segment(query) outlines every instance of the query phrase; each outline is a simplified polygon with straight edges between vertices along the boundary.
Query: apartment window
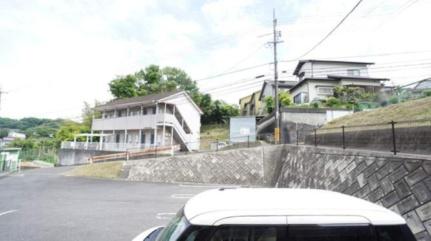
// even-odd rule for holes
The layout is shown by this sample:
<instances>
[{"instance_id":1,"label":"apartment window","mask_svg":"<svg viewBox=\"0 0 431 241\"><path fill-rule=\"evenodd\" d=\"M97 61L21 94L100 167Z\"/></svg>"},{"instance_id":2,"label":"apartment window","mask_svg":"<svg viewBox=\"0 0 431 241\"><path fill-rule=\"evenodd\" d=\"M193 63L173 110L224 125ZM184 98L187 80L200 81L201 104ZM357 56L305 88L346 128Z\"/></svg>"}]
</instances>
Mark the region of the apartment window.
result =
<instances>
[{"instance_id":1,"label":"apartment window","mask_svg":"<svg viewBox=\"0 0 431 241\"><path fill-rule=\"evenodd\" d=\"M358 69L348 69L347 72L348 76L360 76L360 70Z\"/></svg>"},{"instance_id":2,"label":"apartment window","mask_svg":"<svg viewBox=\"0 0 431 241\"><path fill-rule=\"evenodd\" d=\"M325 86L319 86L321 87L317 87L317 93L320 95L333 95L333 87Z\"/></svg>"},{"instance_id":3,"label":"apartment window","mask_svg":"<svg viewBox=\"0 0 431 241\"><path fill-rule=\"evenodd\" d=\"M145 144L145 143L146 139L145 141L146 136L144 132L142 132L141 137L141 144Z\"/></svg>"}]
</instances>

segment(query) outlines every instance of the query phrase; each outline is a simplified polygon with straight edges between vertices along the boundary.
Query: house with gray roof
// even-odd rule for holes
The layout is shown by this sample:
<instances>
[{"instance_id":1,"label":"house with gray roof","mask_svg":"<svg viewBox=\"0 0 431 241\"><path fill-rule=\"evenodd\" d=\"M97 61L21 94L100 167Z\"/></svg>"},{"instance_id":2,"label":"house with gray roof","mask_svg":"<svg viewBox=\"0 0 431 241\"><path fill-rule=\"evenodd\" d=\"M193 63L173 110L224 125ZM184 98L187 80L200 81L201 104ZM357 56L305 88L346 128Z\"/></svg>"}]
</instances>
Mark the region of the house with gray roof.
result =
<instances>
[{"instance_id":1,"label":"house with gray roof","mask_svg":"<svg viewBox=\"0 0 431 241\"><path fill-rule=\"evenodd\" d=\"M371 92L379 92L384 86L384 82L390 80L386 78L373 78L369 76L368 66L375 64L371 62L335 61L337 60L301 60L298 63L293 73L297 77L298 81L297 84L290 88L290 92L293 97L294 103L299 104L322 100L333 95L333 90L335 86L344 86L359 87Z\"/></svg>"}]
</instances>

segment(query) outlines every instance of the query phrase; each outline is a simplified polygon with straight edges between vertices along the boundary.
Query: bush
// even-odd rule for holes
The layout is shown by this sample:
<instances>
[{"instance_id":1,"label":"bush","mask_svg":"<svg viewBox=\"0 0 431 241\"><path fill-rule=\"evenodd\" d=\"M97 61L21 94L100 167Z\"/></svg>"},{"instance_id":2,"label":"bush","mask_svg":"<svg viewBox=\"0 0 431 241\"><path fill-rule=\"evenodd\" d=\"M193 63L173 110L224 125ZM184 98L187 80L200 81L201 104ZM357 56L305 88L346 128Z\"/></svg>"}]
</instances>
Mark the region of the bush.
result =
<instances>
[{"instance_id":1,"label":"bush","mask_svg":"<svg viewBox=\"0 0 431 241\"><path fill-rule=\"evenodd\" d=\"M329 107L337 107L341 105L341 101L338 99L334 97L330 97L326 99L326 105Z\"/></svg>"},{"instance_id":2,"label":"bush","mask_svg":"<svg viewBox=\"0 0 431 241\"><path fill-rule=\"evenodd\" d=\"M389 98L389 103L391 104L395 104L399 103L399 100L397 96L393 96Z\"/></svg>"},{"instance_id":3,"label":"bush","mask_svg":"<svg viewBox=\"0 0 431 241\"><path fill-rule=\"evenodd\" d=\"M423 90L423 95L427 97L430 97L431 95L431 90L425 90L424 92Z\"/></svg>"}]
</instances>

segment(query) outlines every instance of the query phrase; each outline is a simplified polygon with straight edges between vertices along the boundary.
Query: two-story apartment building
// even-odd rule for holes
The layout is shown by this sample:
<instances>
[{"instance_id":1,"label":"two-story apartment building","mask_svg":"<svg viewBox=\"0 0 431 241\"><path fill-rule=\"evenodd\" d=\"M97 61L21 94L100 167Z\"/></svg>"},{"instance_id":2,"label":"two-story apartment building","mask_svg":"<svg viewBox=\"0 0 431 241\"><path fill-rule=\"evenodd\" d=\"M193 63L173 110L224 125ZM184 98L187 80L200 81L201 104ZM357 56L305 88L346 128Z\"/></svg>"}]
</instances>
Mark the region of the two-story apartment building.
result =
<instances>
[{"instance_id":1,"label":"two-story apartment building","mask_svg":"<svg viewBox=\"0 0 431 241\"><path fill-rule=\"evenodd\" d=\"M200 130L200 117L202 112L185 91L175 91L124 99L117 99L98 106L95 109L101 113L101 118L94 119L92 125L92 134L98 133L101 139L100 144L103 150L119 150L129 148L143 149L147 147L180 145L183 150L191 151L199 149Z\"/></svg>"},{"instance_id":2,"label":"two-story apartment building","mask_svg":"<svg viewBox=\"0 0 431 241\"><path fill-rule=\"evenodd\" d=\"M333 95L333 88L338 85L345 86L360 87L371 92L377 92L382 89L384 81L389 81L385 78L373 78L369 76L368 66L372 65L375 63L367 62L337 61L332 60L301 60L298 63L293 73L298 79L297 84L290 89L290 92L293 97L295 103L299 104L322 100Z\"/></svg>"}]
</instances>

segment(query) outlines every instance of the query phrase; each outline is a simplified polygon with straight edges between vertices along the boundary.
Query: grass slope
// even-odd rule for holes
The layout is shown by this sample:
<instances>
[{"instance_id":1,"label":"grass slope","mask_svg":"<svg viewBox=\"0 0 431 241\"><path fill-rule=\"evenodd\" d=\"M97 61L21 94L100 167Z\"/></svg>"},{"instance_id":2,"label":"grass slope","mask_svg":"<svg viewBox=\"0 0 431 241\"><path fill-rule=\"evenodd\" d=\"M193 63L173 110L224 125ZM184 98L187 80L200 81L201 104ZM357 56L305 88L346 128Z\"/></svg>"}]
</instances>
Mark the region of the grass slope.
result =
<instances>
[{"instance_id":1,"label":"grass slope","mask_svg":"<svg viewBox=\"0 0 431 241\"><path fill-rule=\"evenodd\" d=\"M78 166L67 172L63 175L70 176L78 176L91 177L102 178L113 179L118 178L120 177L123 161L112 161L114 162L109 162L90 164L88 165Z\"/></svg>"},{"instance_id":2,"label":"grass slope","mask_svg":"<svg viewBox=\"0 0 431 241\"><path fill-rule=\"evenodd\" d=\"M214 124L210 125L203 125L201 128L200 139L200 143L201 149L209 149L209 146L211 142L215 142L217 140L224 141L228 139L229 137L229 125L227 124Z\"/></svg>"},{"instance_id":3,"label":"grass slope","mask_svg":"<svg viewBox=\"0 0 431 241\"><path fill-rule=\"evenodd\" d=\"M347 126L352 125L362 125L380 123L387 123L391 121L407 121L429 119L431 120L431 97L430 97L405 102L404 103L396 104L381 108L370 111L357 112L351 115L336 119L330 122L324 126L325 128L334 127L338 127L343 125Z\"/></svg>"}]
</instances>

